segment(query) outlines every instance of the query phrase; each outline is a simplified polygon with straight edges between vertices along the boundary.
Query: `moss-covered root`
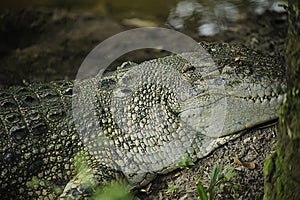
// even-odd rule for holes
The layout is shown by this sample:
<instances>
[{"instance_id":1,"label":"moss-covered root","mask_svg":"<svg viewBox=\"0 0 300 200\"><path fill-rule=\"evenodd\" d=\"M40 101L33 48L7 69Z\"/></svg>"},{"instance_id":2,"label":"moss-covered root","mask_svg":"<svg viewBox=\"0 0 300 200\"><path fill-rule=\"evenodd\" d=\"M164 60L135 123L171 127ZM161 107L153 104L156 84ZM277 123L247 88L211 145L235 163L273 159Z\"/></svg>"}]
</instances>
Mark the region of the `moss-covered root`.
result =
<instances>
[{"instance_id":1,"label":"moss-covered root","mask_svg":"<svg viewBox=\"0 0 300 200\"><path fill-rule=\"evenodd\" d=\"M277 149L282 148L282 144L278 144L276 152L270 157L266 160L264 168L264 181L265 187L264 196L264 200L286 200L284 199L293 200L300 199L300 172L299 168L300 158L299 146L296 147L296 151L290 150L293 149L293 144L289 143L285 143L284 146L289 146L286 151L289 155ZM300 140L296 143L300 144ZM291 164L292 161L295 164Z\"/></svg>"},{"instance_id":2,"label":"moss-covered root","mask_svg":"<svg viewBox=\"0 0 300 200\"><path fill-rule=\"evenodd\" d=\"M296 0L289 0L289 24L287 48L286 52L287 74L287 96L283 106L282 107L280 115L280 124L278 136L278 141L276 151L265 163L264 171L265 185L265 189L264 200L292 200L300 199L300 28L299 24L300 18L300 2Z\"/></svg>"}]
</instances>

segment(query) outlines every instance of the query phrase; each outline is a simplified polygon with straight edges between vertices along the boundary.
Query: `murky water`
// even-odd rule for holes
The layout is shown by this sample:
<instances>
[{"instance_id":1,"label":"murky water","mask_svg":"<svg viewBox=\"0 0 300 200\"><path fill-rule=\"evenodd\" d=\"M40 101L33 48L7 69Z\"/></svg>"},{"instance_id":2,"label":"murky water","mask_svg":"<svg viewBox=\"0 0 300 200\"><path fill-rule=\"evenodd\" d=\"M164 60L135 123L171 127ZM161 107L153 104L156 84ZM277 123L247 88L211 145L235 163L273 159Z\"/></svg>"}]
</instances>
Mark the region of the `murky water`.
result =
<instances>
[{"instance_id":1,"label":"murky water","mask_svg":"<svg viewBox=\"0 0 300 200\"><path fill-rule=\"evenodd\" d=\"M210 36L214 35L219 32L228 28L232 22L233 23L243 18L247 15L263 14L266 10L271 9L277 9L277 4L272 1L256 0L241 1L237 0L226 1L222 0L198 1L189 0L185 0L177 3L175 7L171 9L168 18L167 22L173 27L177 29L194 29L196 28L199 35Z\"/></svg>"},{"instance_id":2,"label":"murky water","mask_svg":"<svg viewBox=\"0 0 300 200\"><path fill-rule=\"evenodd\" d=\"M166 0L160 1L138 0L87 0L83 1L63 0L26 0L22 1L16 0L5 1L0 3L1 9L12 8L14 9L28 7L33 5L36 6L57 7L80 11L96 13L99 15L108 16L116 19L122 23L127 25L138 26L156 26L167 25L179 30L192 30L203 36L211 36L216 34L223 30L226 30L233 23L250 15L258 15L262 14L267 10L283 11L283 8L277 6L279 0L192 0Z\"/></svg>"}]
</instances>

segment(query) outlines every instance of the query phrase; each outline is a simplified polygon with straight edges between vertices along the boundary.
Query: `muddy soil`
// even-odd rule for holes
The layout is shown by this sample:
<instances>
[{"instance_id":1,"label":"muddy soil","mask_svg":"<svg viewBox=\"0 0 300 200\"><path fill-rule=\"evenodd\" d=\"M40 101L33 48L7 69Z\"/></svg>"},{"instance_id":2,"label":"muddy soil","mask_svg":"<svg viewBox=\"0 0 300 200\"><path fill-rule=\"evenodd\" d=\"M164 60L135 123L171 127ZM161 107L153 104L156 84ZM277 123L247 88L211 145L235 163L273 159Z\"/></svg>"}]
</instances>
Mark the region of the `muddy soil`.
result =
<instances>
[{"instance_id":1,"label":"muddy soil","mask_svg":"<svg viewBox=\"0 0 300 200\"><path fill-rule=\"evenodd\" d=\"M63 79L68 80L74 79L82 61L95 46L110 36L130 28L112 19L94 16L90 14L78 13L57 9L32 8L20 11L6 11L0 14L0 85L4 87L39 81L46 82ZM203 171L202 181L206 188L209 184L212 168L216 165L229 166L233 167L236 174L231 181L240 187L232 192L225 191L217 196L218 199L263 199L263 164L267 156L271 154L275 147L276 143L275 125L271 123L270 127L258 128L246 131L242 137L223 146L207 157L198 161L195 165L189 169L178 170L167 175L157 177L153 183L143 190L137 191L136 199L198 199L196 190L199 173ZM233 25L227 30L213 37L200 37L192 31L183 31L197 40L234 42L241 43L251 48L272 56L281 57L283 61L285 39L287 23L285 14L268 12L261 16L248 16ZM116 61L115 66L127 60L132 60L136 62L155 57L155 55L165 53L160 51L147 49L126 55ZM251 170L234 163L233 159L236 155L242 161L255 162L255 168ZM167 190L176 185L176 189L171 192Z\"/></svg>"}]
</instances>

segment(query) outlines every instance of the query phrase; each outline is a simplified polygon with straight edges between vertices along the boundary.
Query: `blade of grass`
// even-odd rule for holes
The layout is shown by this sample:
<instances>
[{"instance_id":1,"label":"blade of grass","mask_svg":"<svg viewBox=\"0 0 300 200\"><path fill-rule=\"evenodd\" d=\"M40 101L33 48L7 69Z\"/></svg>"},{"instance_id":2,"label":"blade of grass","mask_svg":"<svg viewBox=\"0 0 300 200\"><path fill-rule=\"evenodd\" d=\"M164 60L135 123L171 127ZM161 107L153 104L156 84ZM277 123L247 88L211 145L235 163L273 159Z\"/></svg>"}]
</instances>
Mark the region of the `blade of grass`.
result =
<instances>
[{"instance_id":1,"label":"blade of grass","mask_svg":"<svg viewBox=\"0 0 300 200\"><path fill-rule=\"evenodd\" d=\"M220 175L220 173L222 170L222 166L220 165L216 166L213 167L213 168L211 180L210 185L208 189L208 191L210 195L210 199L214 199L215 194L215 190L216 182L217 182Z\"/></svg>"},{"instance_id":2,"label":"blade of grass","mask_svg":"<svg viewBox=\"0 0 300 200\"><path fill-rule=\"evenodd\" d=\"M201 200L208 200L208 197L206 192L200 180L198 181L197 190L198 194Z\"/></svg>"}]
</instances>

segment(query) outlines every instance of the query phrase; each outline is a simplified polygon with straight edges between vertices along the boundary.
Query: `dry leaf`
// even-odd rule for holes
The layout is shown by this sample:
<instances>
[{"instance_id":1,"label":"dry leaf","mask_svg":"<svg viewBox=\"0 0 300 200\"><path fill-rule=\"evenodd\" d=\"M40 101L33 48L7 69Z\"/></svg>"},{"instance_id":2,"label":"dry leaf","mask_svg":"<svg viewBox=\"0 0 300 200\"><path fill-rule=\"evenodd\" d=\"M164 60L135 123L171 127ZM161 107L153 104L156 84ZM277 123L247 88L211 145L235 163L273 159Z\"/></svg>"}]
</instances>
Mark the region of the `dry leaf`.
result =
<instances>
[{"instance_id":1,"label":"dry leaf","mask_svg":"<svg viewBox=\"0 0 300 200\"><path fill-rule=\"evenodd\" d=\"M239 56L235 58L235 61L240 61L240 56Z\"/></svg>"},{"instance_id":2,"label":"dry leaf","mask_svg":"<svg viewBox=\"0 0 300 200\"><path fill-rule=\"evenodd\" d=\"M235 163L242 166L243 164L242 163L237 156L235 157L234 158L234 163Z\"/></svg>"},{"instance_id":3,"label":"dry leaf","mask_svg":"<svg viewBox=\"0 0 300 200\"><path fill-rule=\"evenodd\" d=\"M244 162L240 161L238 157L236 157L238 156L234 157L234 163L238 164L239 165L243 166L249 169L255 169L255 167L256 167L254 162Z\"/></svg>"},{"instance_id":4,"label":"dry leaf","mask_svg":"<svg viewBox=\"0 0 300 200\"><path fill-rule=\"evenodd\" d=\"M162 200L163 198L163 196L161 192L159 192L159 200Z\"/></svg>"},{"instance_id":5,"label":"dry leaf","mask_svg":"<svg viewBox=\"0 0 300 200\"><path fill-rule=\"evenodd\" d=\"M152 191L150 190L152 185L152 183L150 183L145 187L147 188L144 188L140 189L140 193L141 192L148 194Z\"/></svg>"},{"instance_id":6,"label":"dry leaf","mask_svg":"<svg viewBox=\"0 0 300 200\"><path fill-rule=\"evenodd\" d=\"M253 162L242 162L244 167L245 167L249 169L255 169L255 163Z\"/></svg>"}]
</instances>

